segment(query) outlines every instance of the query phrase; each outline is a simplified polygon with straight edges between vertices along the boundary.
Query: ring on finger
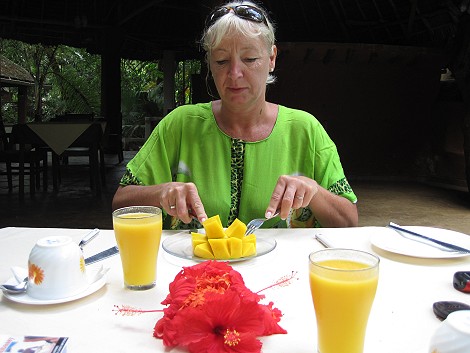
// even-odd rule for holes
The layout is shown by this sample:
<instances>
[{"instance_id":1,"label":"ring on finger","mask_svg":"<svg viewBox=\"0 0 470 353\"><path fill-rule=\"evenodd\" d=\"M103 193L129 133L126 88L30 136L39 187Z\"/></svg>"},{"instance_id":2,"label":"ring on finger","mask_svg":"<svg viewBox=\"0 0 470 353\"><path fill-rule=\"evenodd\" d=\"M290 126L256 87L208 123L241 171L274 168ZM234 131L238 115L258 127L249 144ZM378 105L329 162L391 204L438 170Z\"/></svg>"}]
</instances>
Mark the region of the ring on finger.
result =
<instances>
[{"instance_id":1,"label":"ring on finger","mask_svg":"<svg viewBox=\"0 0 470 353\"><path fill-rule=\"evenodd\" d=\"M176 205L170 205L170 209L176 209Z\"/></svg>"},{"instance_id":2,"label":"ring on finger","mask_svg":"<svg viewBox=\"0 0 470 353\"><path fill-rule=\"evenodd\" d=\"M304 197L302 196L296 195L298 196L295 196L296 199L303 200Z\"/></svg>"}]
</instances>

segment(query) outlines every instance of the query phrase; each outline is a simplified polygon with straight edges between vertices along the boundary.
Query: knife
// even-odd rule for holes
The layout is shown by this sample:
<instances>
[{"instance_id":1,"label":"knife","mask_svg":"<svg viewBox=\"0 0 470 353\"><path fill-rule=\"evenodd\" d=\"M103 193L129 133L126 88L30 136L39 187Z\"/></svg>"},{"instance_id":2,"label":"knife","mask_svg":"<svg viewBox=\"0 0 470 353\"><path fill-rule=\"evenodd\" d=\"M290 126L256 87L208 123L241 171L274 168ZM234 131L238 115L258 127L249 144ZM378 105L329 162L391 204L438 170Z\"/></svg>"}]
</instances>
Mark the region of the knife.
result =
<instances>
[{"instance_id":1,"label":"knife","mask_svg":"<svg viewBox=\"0 0 470 353\"><path fill-rule=\"evenodd\" d=\"M401 227L398 225L392 222L390 222L389 227L401 232L407 233L419 238L423 239L438 245L447 249L442 249L445 250L449 250L461 253L466 253L470 254L470 250L459 246L442 241L423 235L412 231ZM418 239L414 240L416 239L408 238L416 241L420 241ZM432 247L432 244L428 244L426 245L431 245Z\"/></svg>"},{"instance_id":2,"label":"knife","mask_svg":"<svg viewBox=\"0 0 470 353\"><path fill-rule=\"evenodd\" d=\"M115 255L119 253L119 250L117 246L113 246L113 247L91 256L85 259L85 265L88 265L102 260Z\"/></svg>"},{"instance_id":3,"label":"knife","mask_svg":"<svg viewBox=\"0 0 470 353\"><path fill-rule=\"evenodd\" d=\"M322 238L321 239L322 234L317 234L316 233L315 238L320 244L326 248L331 248L332 246L326 241Z\"/></svg>"},{"instance_id":4,"label":"knife","mask_svg":"<svg viewBox=\"0 0 470 353\"><path fill-rule=\"evenodd\" d=\"M99 234L100 230L97 228L96 228L92 230L80 241L79 246L81 249L92 240Z\"/></svg>"}]
</instances>

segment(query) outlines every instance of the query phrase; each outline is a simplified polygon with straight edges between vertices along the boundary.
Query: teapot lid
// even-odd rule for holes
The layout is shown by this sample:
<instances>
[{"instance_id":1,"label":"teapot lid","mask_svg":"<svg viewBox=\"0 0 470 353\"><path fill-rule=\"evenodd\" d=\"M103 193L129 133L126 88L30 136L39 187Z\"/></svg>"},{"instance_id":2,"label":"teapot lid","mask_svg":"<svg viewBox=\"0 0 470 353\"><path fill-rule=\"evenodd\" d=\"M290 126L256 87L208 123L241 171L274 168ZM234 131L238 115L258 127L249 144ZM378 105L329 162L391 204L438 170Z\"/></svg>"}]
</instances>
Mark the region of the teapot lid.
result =
<instances>
[{"instance_id":1,"label":"teapot lid","mask_svg":"<svg viewBox=\"0 0 470 353\"><path fill-rule=\"evenodd\" d=\"M445 321L451 326L455 329L465 334L470 335L470 310L461 310L453 312L452 313L448 315Z\"/></svg>"}]
</instances>

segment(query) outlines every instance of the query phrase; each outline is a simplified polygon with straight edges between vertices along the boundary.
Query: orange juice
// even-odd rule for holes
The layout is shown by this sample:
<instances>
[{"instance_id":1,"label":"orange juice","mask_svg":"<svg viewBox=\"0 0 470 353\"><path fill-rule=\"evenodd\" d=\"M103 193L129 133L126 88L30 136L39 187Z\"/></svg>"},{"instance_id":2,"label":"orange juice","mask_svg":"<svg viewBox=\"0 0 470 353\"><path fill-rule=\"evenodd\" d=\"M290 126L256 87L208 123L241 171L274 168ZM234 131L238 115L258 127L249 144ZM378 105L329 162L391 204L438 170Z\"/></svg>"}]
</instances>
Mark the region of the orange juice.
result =
<instances>
[{"instance_id":1,"label":"orange juice","mask_svg":"<svg viewBox=\"0 0 470 353\"><path fill-rule=\"evenodd\" d=\"M124 209L130 209L125 212L121 209L117 210L113 213L113 223L115 235L119 250L123 269L125 286L130 289L135 289L139 290L152 288L155 284L156 278L156 266L162 230L162 217L160 209L154 207L158 212L149 213L147 209L139 209L138 206L132 206Z\"/></svg>"},{"instance_id":2,"label":"orange juice","mask_svg":"<svg viewBox=\"0 0 470 353\"><path fill-rule=\"evenodd\" d=\"M378 282L378 258L374 257L376 261L375 266L361 262L344 258L336 259L323 259L316 261L312 260L312 254L310 258L310 287L316 315L318 335L318 353L362 353L367 323L370 311L375 295ZM354 250L338 249L325 249L331 251L345 251L354 252Z\"/></svg>"}]
</instances>

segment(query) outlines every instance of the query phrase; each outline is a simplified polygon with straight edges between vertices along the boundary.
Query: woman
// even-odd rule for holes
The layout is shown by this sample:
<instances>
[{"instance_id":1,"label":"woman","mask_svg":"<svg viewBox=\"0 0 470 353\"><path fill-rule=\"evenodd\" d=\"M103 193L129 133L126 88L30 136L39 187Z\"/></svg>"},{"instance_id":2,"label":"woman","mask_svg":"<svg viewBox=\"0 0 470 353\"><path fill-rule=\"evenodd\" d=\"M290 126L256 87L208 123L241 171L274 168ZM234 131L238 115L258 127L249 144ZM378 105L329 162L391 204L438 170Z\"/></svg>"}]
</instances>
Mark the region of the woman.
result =
<instances>
[{"instance_id":1,"label":"woman","mask_svg":"<svg viewBox=\"0 0 470 353\"><path fill-rule=\"evenodd\" d=\"M253 3L245 1L225 5L218 8L209 16L202 40L208 65L220 98L209 103L182 106L175 109L159 123L143 147L129 163L113 201L113 209L136 204L154 205L163 209L167 215L165 228L198 227L208 217L218 214L226 227L237 217L245 223L251 219L262 217L271 218L264 226L294 227L307 226L339 227L357 226L358 220L355 195L345 177L336 147L318 121L310 114L265 101L266 85L274 81L272 74L275 68L277 49L275 45L274 28L265 11ZM278 210L280 217L272 217Z\"/></svg>"}]
</instances>

